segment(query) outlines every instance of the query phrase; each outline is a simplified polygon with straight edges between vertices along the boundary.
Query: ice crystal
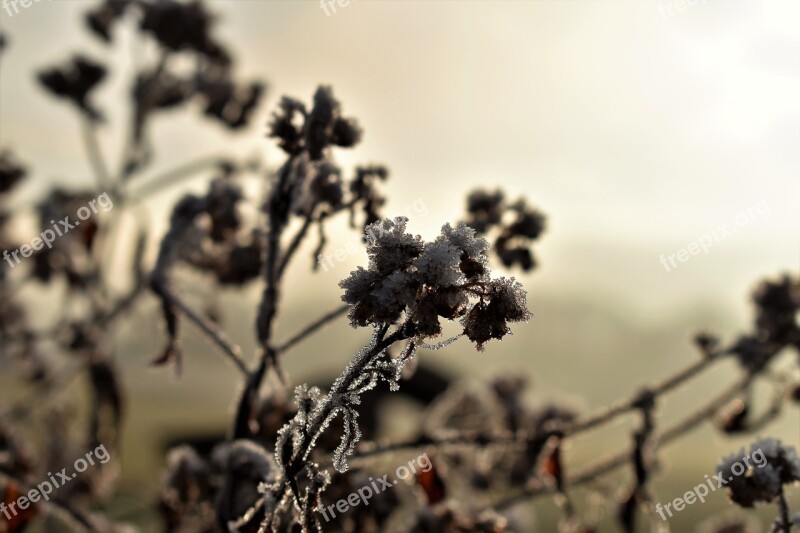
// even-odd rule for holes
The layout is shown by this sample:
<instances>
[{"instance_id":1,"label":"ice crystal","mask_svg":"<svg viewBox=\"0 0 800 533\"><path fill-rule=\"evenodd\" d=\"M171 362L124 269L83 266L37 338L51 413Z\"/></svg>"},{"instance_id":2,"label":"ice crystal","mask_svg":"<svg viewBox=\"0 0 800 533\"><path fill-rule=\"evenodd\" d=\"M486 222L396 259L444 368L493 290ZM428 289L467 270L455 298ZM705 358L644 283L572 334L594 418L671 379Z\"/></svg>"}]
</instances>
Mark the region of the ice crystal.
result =
<instances>
[{"instance_id":1,"label":"ice crystal","mask_svg":"<svg viewBox=\"0 0 800 533\"><path fill-rule=\"evenodd\" d=\"M354 453L355 447L361 436L361 432L357 421L358 413L355 409L349 408L347 409L342 409L343 413L343 434L339 445L334 452L332 461L335 468L340 472L346 472L349 468L346 458Z\"/></svg>"},{"instance_id":2,"label":"ice crystal","mask_svg":"<svg viewBox=\"0 0 800 533\"><path fill-rule=\"evenodd\" d=\"M424 245L420 237L405 233L408 217L397 217L392 220L385 219L369 225L366 229L366 238L368 245L368 253L370 260L369 269L385 275L400 270L407 270L411 264L422 252Z\"/></svg>"},{"instance_id":3,"label":"ice crystal","mask_svg":"<svg viewBox=\"0 0 800 533\"><path fill-rule=\"evenodd\" d=\"M305 426L310 422L309 417L311 413L318 404L322 393L318 387L310 387L306 384L303 384L295 388L295 399L298 409L297 413L298 419L297 421L300 426Z\"/></svg>"},{"instance_id":4,"label":"ice crystal","mask_svg":"<svg viewBox=\"0 0 800 533\"><path fill-rule=\"evenodd\" d=\"M424 283L442 287L450 287L458 283L463 281L463 275L459 268L460 262L460 252L457 248L446 242L439 240L426 246L417 264L418 278Z\"/></svg>"},{"instance_id":5,"label":"ice crystal","mask_svg":"<svg viewBox=\"0 0 800 533\"><path fill-rule=\"evenodd\" d=\"M474 229L464 224L460 224L456 228L452 228L450 224L445 224L442 229L442 235L439 239L445 240L458 249L468 257L472 259L485 259L485 254L489 247L488 241L481 237L477 237Z\"/></svg>"},{"instance_id":6,"label":"ice crystal","mask_svg":"<svg viewBox=\"0 0 800 533\"><path fill-rule=\"evenodd\" d=\"M419 342L419 347L424 349L433 351L441 349L448 346L456 341L461 338L464 334L462 333L451 338L437 343L432 344L428 344L423 342Z\"/></svg>"}]
</instances>

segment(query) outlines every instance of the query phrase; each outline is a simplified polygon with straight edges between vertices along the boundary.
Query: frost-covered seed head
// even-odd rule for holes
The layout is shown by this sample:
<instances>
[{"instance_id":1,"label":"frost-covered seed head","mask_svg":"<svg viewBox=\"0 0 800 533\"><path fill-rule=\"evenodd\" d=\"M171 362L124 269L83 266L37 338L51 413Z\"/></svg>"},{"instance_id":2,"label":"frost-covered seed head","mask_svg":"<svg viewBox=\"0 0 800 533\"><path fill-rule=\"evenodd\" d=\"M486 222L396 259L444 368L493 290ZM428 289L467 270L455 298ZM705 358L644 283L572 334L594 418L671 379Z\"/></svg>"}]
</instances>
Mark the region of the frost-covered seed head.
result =
<instances>
[{"instance_id":1,"label":"frost-covered seed head","mask_svg":"<svg viewBox=\"0 0 800 533\"><path fill-rule=\"evenodd\" d=\"M486 256L489 245L485 239L476 236L474 229L462 224L454 228L448 224L442 227L441 234L433 242L425 243L419 237L406 233L407 218L399 217L392 220L381 220L367 227L369 269L358 268L339 284L344 290L343 300L352 306L349 315L353 327L378 326L397 323L404 317L415 326L415 335L420 338L431 337L441 334L440 317L450 320L463 317L464 333L482 349L487 340L501 338L510 333L508 323L528 320L531 316L527 309L525 290L513 279L490 280ZM468 312L471 299L477 301Z\"/></svg>"},{"instance_id":2,"label":"frost-covered seed head","mask_svg":"<svg viewBox=\"0 0 800 533\"><path fill-rule=\"evenodd\" d=\"M794 448L784 446L776 439L765 439L753 443L748 454L743 448L739 453L724 457L717 470L723 480L728 480L727 486L731 500L743 507L752 507L757 502L770 502L780 494L782 485L800 480L800 461ZM744 459L750 457L752 460L748 466Z\"/></svg>"}]
</instances>

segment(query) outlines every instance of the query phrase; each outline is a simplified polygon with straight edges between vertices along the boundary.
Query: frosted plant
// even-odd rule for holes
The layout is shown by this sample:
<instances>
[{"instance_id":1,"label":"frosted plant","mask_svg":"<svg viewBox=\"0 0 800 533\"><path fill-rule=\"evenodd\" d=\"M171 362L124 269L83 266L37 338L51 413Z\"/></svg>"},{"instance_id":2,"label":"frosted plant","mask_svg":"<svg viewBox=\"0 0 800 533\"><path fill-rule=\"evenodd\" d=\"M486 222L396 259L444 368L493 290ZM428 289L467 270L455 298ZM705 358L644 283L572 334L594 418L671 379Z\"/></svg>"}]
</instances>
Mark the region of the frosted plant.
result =
<instances>
[{"instance_id":1,"label":"frosted plant","mask_svg":"<svg viewBox=\"0 0 800 533\"><path fill-rule=\"evenodd\" d=\"M731 500L742 507L753 507L755 503L776 501L779 509L779 515L775 522L774 531L784 531L789 532L792 527L787 504L784 494L784 486L800 482L800 459L795 448L784 445L776 439L763 439L753 443L748 454L742 450L738 453L724 458L717 469L721 479L728 480L726 484ZM760 456L763 463L755 465L749 464L745 471L737 474L736 470L741 470L741 464L735 469L736 463L740 463L749 455L755 461Z\"/></svg>"},{"instance_id":2,"label":"frosted plant","mask_svg":"<svg viewBox=\"0 0 800 533\"><path fill-rule=\"evenodd\" d=\"M154 362L181 367L182 324L196 327L242 376L228 433L208 442L180 442L167 458L159 511L166 531L396 531L403 520L417 531L529 531L531 525L513 520L512 505L554 495L564 530L592 531L611 508L624 531L641 530L643 518L655 524L653 484L659 450L708 421L720 419L723 433L763 433L789 403L800 401L796 366L782 364L784 353L795 358L800 347L800 279L787 275L763 282L755 291L753 324L732 342L708 332L696 336L697 360L606 408L586 414L556 399L528 404L527 380L518 374L467 388L421 363L415 355L469 339L480 351L511 334L511 325L530 318L523 286L511 277L491 278L488 257L515 271L533 271L537 264L532 249L545 231L546 217L523 199L511 201L503 191L477 190L468 195L462 224L445 224L431 243L408 232L407 218L385 219L387 167L371 164L345 169L336 161L340 150L356 147L364 133L327 84L313 91L310 103L283 96L267 126L284 159L276 168L265 169L257 158L206 157L151 176L157 147L152 127L175 109L192 107L214 127L242 134L259 112L265 84L236 78L234 56L215 33L217 19L203 2L191 0L103 0L86 15L87 27L102 45L113 46L123 25L126 45L131 38L148 41L154 56L140 58L119 100L132 104L122 136L120 165L112 169L103 148L114 127L98 93L119 86L115 65L83 54L41 71L36 79L49 95L76 113L82 124L93 186L74 180L67 189L54 188L33 208L26 208L18 196L20 181L36 173L0 147L0 248L18 249L17 220L62 218L104 190L115 199L116 210L57 241L52 250L39 250L23 268L0 270L0 358L4 378L26 384L35 395L0 404L0 491L7 501L63 466L64 454L101 442L114 444L124 422L125 394L112 354L120 348L114 326L151 290L166 322L166 345ZM337 217L349 219L350 227L366 239L369 262L342 281L343 302L284 338L279 317L294 300L284 279L299 253L310 248L313 270L328 247L327 224ZM372 338L335 379L292 386L280 362L325 325L347 314L353 327L370 329ZM65 521L70 529L104 532L124 530L102 516L113 468L96 466L69 490L15 518L10 529L58 529L51 521ZM213 290L233 291L256 284L263 291L255 322L256 354L251 363L223 329L216 309L196 308L182 293L181 275L188 270ZM730 485L732 499L746 505L773 500L780 510L772 530L784 533L799 519L790 515L784 492L798 480L798 459L791 448L769 439L758 443L769 463ZM361 507L322 524L318 510L375 481L372 461L425 448L429 468L414 475L415 499L386 490ZM672 392L724 359L737 359L741 373L730 385L666 427L658 414ZM583 468L561 450L594 429L628 417L636 424L626 448ZM148 199L201 173L208 185L203 193L186 195L175 205L153 265L146 252L151 222ZM378 442L382 401L397 391L410 395L423 409L408 440ZM28 283L66 304L54 323L40 328L26 305ZM630 480L621 492L595 491L581 502L582 486L605 486L605 475L627 467ZM138 228L128 245L129 286L115 286L129 224L136 219ZM766 410L752 400L755 387L771 390L773 398ZM16 53L0 33L0 54ZM445 321L456 331L450 339L443 336Z\"/></svg>"},{"instance_id":3,"label":"frosted plant","mask_svg":"<svg viewBox=\"0 0 800 533\"><path fill-rule=\"evenodd\" d=\"M416 344L441 333L440 317L451 320L467 315L464 323L464 334L476 343L479 349L491 338L501 339L510 332L506 323L527 320L530 316L526 306L525 292L519 284L504 278L492 281L485 256L488 244L465 224L454 228L445 224L439 237L433 242L423 243L420 237L406 233L407 218L377 221L367 227L369 264L368 269L359 268L339 284L345 291L342 299L351 306L350 317L353 327L374 327L372 340L345 369L324 398L311 394L305 385L297 388L298 414L280 430L276 448L276 458L299 509L305 509L309 502L302 497L296 477L320 436L337 416L341 418L342 430L340 442L333 454L332 464L340 473L348 470L347 456L351 456L361 436L356 408L362 394L374 388L380 380L387 381L395 391L403 368L414 355ZM390 347L404 341L406 347L395 360L386 354ZM280 491L272 497L281 498Z\"/></svg>"},{"instance_id":4,"label":"frosted plant","mask_svg":"<svg viewBox=\"0 0 800 533\"><path fill-rule=\"evenodd\" d=\"M481 349L489 339L500 339L511 332L506 323L524 321L530 319L524 288L512 279L490 280L485 252L489 248L486 240L476 236L474 230L463 224L453 228L447 223L435 241L423 244L419 237L405 233L407 220L401 217L392 221L384 220L367 227L367 233L375 235L368 248L370 264L368 269L359 268L339 284L346 291L342 300L352 306L349 315L353 326L383 326L405 321L412 337L418 342L441 333L440 317L449 320L463 317L464 334Z\"/></svg>"}]
</instances>

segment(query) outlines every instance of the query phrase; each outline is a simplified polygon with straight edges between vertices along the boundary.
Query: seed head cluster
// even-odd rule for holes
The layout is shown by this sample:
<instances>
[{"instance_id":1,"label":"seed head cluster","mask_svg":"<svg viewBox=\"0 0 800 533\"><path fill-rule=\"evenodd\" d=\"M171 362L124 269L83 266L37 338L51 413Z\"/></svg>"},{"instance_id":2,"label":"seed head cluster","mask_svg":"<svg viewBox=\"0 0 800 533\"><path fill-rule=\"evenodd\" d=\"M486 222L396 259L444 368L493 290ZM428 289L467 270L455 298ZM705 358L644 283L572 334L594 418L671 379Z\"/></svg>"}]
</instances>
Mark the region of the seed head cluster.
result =
<instances>
[{"instance_id":1,"label":"seed head cluster","mask_svg":"<svg viewBox=\"0 0 800 533\"><path fill-rule=\"evenodd\" d=\"M525 290L513 279L491 279L486 256L488 241L475 235L475 230L463 224L454 228L448 224L444 225L439 236L432 242L425 242L419 237L406 232L407 218L379 221L368 227L368 233L375 236L368 244L369 268L360 267L339 284L345 291L342 299L352 306L349 317L353 327L380 326L398 323L403 317L411 323L417 336L425 338L442 334L441 318L449 320L460 319L464 334L481 349L491 339L501 339L510 332L508 322L527 321L531 316L527 309Z\"/></svg>"},{"instance_id":2,"label":"seed head cluster","mask_svg":"<svg viewBox=\"0 0 800 533\"><path fill-rule=\"evenodd\" d=\"M784 445L777 439L763 439L752 444L748 455L752 456L760 450L767 462L763 467L755 468L751 466L741 475L735 475L734 465L746 456L743 449L738 453L723 458L717 469L723 479L729 479L728 487L732 501L743 507L753 507L756 502L769 502L778 497L782 490L783 485L800 481L800 460L795 449L789 446Z\"/></svg>"}]
</instances>

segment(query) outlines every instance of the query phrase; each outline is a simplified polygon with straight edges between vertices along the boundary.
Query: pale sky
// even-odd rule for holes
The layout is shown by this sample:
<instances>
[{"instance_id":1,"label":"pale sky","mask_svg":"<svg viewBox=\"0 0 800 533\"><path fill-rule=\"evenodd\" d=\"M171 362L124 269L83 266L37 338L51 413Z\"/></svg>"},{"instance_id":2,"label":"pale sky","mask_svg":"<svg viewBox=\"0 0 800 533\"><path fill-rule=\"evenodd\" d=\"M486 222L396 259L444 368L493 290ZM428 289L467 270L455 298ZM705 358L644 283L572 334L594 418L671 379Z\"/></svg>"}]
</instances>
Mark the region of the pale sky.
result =
<instances>
[{"instance_id":1,"label":"pale sky","mask_svg":"<svg viewBox=\"0 0 800 533\"><path fill-rule=\"evenodd\" d=\"M466 192L472 186L502 187L512 196L524 195L549 216L549 230L536 250L542 268L527 281L539 291L611 298L615 305L653 321L703 300L745 316L747 293L758 278L797 268L800 260L800 98L800 4L795 1L699 1L693 5L666 1L354 1L327 16L316 1L220 0L207 2L220 15L219 36L239 55L241 75L266 79L271 88L256 125L233 141L212 124L198 124L184 112L156 132L164 166L217 152L260 153L277 165L279 155L263 136L265 121L281 94L309 99L318 83L332 84L347 113L357 117L366 132L364 142L354 151L338 155L341 163L384 162L392 169L390 215L420 198L430 208L427 216L411 223L411 229L431 236L442 223L459 218ZM2 61L0 85L0 144L14 147L24 160L35 163L40 177L88 181L79 131L69 108L44 96L33 80L33 67L54 64L89 43L92 56L129 66L131 57L144 62L148 52L133 42L130 31L115 34L123 49L114 56L78 32L79 17L93 2L78 0L38 1L12 17L0 10L0 21L12 44ZM769 216L755 218L728 237L667 273L658 256L673 254L757 204L768 205ZM120 70L103 88L100 100L120 126ZM103 141L117 155L113 125ZM332 279L317 281L324 290L337 291ZM348 266L364 261L359 255Z\"/></svg>"}]
</instances>

